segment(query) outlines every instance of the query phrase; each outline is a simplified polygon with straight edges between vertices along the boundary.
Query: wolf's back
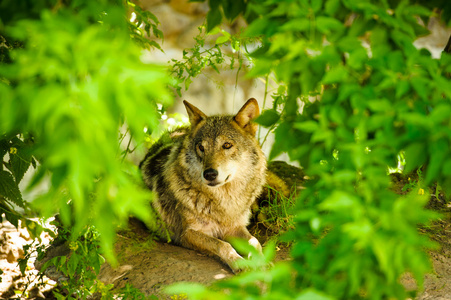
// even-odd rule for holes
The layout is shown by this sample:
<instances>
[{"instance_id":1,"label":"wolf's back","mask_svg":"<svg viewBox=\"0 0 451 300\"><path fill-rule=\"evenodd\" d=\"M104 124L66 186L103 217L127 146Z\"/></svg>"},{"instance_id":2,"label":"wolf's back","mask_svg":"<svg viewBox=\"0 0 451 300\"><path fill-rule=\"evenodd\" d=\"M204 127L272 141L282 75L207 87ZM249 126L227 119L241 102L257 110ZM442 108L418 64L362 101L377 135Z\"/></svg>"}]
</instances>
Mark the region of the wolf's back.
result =
<instances>
[{"instance_id":1,"label":"wolf's back","mask_svg":"<svg viewBox=\"0 0 451 300\"><path fill-rule=\"evenodd\" d=\"M163 172L166 164L170 158L170 153L174 147L180 147L184 136L186 132L186 128L180 128L176 130L171 132L165 132L149 149L144 159L140 162L139 167L142 172L144 181L148 188L152 190L156 189L155 184L158 179L158 177L163 176Z\"/></svg>"},{"instance_id":2,"label":"wolf's back","mask_svg":"<svg viewBox=\"0 0 451 300\"><path fill-rule=\"evenodd\" d=\"M177 206L178 202L174 193L171 189L171 178L167 178L167 172L165 172L171 165L176 164L176 156L173 152L178 152L182 146L185 136L187 128L183 127L171 132L165 132L149 149L145 157L139 166L142 172L144 181L148 188L154 192L156 197L152 203L154 207L168 227L172 239L178 242L178 233L182 230L181 225L181 220Z\"/></svg>"},{"instance_id":3,"label":"wolf's back","mask_svg":"<svg viewBox=\"0 0 451 300\"><path fill-rule=\"evenodd\" d=\"M162 137L150 147L145 157L141 162L139 166L142 171L144 181L148 187L148 188L153 189L153 182L155 178L161 173L165 163L170 153L171 149L173 145L173 141L169 137L169 136L166 132Z\"/></svg>"}]
</instances>

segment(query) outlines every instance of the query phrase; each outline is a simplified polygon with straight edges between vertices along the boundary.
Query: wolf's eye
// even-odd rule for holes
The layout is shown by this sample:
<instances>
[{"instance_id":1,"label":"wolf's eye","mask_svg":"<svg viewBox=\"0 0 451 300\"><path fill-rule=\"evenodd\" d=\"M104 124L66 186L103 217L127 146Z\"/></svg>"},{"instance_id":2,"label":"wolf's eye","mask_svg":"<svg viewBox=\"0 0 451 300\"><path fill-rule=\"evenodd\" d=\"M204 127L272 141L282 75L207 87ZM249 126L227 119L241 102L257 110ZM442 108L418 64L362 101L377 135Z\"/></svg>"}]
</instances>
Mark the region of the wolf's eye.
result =
<instances>
[{"instance_id":1,"label":"wolf's eye","mask_svg":"<svg viewBox=\"0 0 451 300\"><path fill-rule=\"evenodd\" d=\"M232 146L232 144L228 142L227 142L223 144L222 148L225 149L230 149Z\"/></svg>"},{"instance_id":2,"label":"wolf's eye","mask_svg":"<svg viewBox=\"0 0 451 300\"><path fill-rule=\"evenodd\" d=\"M204 152L204 146L200 144L198 144L198 149L202 152Z\"/></svg>"}]
</instances>

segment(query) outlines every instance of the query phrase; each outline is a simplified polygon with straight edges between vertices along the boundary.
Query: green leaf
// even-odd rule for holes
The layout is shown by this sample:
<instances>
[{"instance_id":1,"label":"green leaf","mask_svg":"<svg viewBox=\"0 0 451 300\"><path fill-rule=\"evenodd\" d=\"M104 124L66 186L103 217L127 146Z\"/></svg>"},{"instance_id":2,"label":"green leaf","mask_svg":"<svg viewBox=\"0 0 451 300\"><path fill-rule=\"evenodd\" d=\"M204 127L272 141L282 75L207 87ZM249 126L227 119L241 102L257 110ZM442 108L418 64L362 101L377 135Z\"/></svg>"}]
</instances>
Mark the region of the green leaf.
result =
<instances>
[{"instance_id":1,"label":"green leaf","mask_svg":"<svg viewBox=\"0 0 451 300\"><path fill-rule=\"evenodd\" d=\"M10 169L14 176L17 183L19 183L30 166L31 164L31 160L32 158L28 151L24 150L23 148L19 148L15 154L10 154L10 161L11 167Z\"/></svg>"},{"instance_id":2,"label":"green leaf","mask_svg":"<svg viewBox=\"0 0 451 300\"><path fill-rule=\"evenodd\" d=\"M425 143L419 142L416 142L409 144L405 150L405 159L406 163L405 168L405 172L408 173L415 169L419 167L426 162L426 150Z\"/></svg>"},{"instance_id":3,"label":"green leaf","mask_svg":"<svg viewBox=\"0 0 451 300\"><path fill-rule=\"evenodd\" d=\"M24 208L24 204L21 193L18 186L13 177L9 172L2 170L0 170L0 195L13 202L17 205Z\"/></svg>"},{"instance_id":4,"label":"green leaf","mask_svg":"<svg viewBox=\"0 0 451 300\"><path fill-rule=\"evenodd\" d=\"M257 37L263 35L268 27L270 23L268 19L262 17L253 21L246 29L244 33L245 38L246 37Z\"/></svg>"},{"instance_id":5,"label":"green leaf","mask_svg":"<svg viewBox=\"0 0 451 300\"><path fill-rule=\"evenodd\" d=\"M384 99L371 100L367 101L368 106L372 112L387 112L392 110L393 108L393 106L391 102L387 99L383 98Z\"/></svg>"},{"instance_id":6,"label":"green leaf","mask_svg":"<svg viewBox=\"0 0 451 300\"><path fill-rule=\"evenodd\" d=\"M413 112L415 113L408 113L400 114L400 119L406 121L406 124L415 126L416 127L422 127L428 129L432 129L432 128L434 124L432 120L426 115L419 113Z\"/></svg>"},{"instance_id":7,"label":"green leaf","mask_svg":"<svg viewBox=\"0 0 451 300\"><path fill-rule=\"evenodd\" d=\"M391 117L386 115L385 113L381 112L382 113L371 115L368 119L367 128L369 131L373 131L378 129L381 128L387 127L387 123L388 125L391 121Z\"/></svg>"},{"instance_id":8,"label":"green leaf","mask_svg":"<svg viewBox=\"0 0 451 300\"><path fill-rule=\"evenodd\" d=\"M324 84L329 84L343 82L349 77L348 73L345 67L341 65L332 68L328 71L326 73L322 80Z\"/></svg>"},{"instance_id":9,"label":"green leaf","mask_svg":"<svg viewBox=\"0 0 451 300\"><path fill-rule=\"evenodd\" d=\"M257 63L254 68L253 67L247 75L247 77L256 77L263 76L269 73L271 70L273 66L273 61L269 60L265 60L261 59L262 60L258 60Z\"/></svg>"},{"instance_id":10,"label":"green leaf","mask_svg":"<svg viewBox=\"0 0 451 300\"><path fill-rule=\"evenodd\" d=\"M19 224L18 222L21 217L21 216L9 207L8 207L4 201L4 198L0 197L0 221L3 221L1 216L4 214L7 221L8 221L12 224L17 228L18 228Z\"/></svg>"},{"instance_id":11,"label":"green leaf","mask_svg":"<svg viewBox=\"0 0 451 300\"><path fill-rule=\"evenodd\" d=\"M10 147L9 144L8 140L4 139L1 139L0 142L0 158L3 158L4 156L8 151Z\"/></svg>"},{"instance_id":12,"label":"green leaf","mask_svg":"<svg viewBox=\"0 0 451 300\"><path fill-rule=\"evenodd\" d=\"M212 4L214 2L219 2L216 0L210 0L210 10L207 14L207 32L209 32L217 26L221 24L222 20L222 14L220 10L219 6L217 6L213 7Z\"/></svg>"},{"instance_id":13,"label":"green leaf","mask_svg":"<svg viewBox=\"0 0 451 300\"><path fill-rule=\"evenodd\" d=\"M352 83L346 83L339 86L339 95L337 100L338 102L342 102L350 98L351 98L352 95L357 94L358 94L360 90L360 86L358 84Z\"/></svg>"},{"instance_id":14,"label":"green leaf","mask_svg":"<svg viewBox=\"0 0 451 300\"><path fill-rule=\"evenodd\" d=\"M269 127L275 124L280 118L280 116L278 112L274 110L266 110L254 121L259 124L260 124L265 127Z\"/></svg>"},{"instance_id":15,"label":"green leaf","mask_svg":"<svg viewBox=\"0 0 451 300\"><path fill-rule=\"evenodd\" d=\"M420 98L424 100L427 100L430 94L429 82L430 81L425 78L416 76L416 77L411 78L411 83L413 88L417 93Z\"/></svg>"},{"instance_id":16,"label":"green leaf","mask_svg":"<svg viewBox=\"0 0 451 300\"><path fill-rule=\"evenodd\" d=\"M443 188L445 192L448 197L451 195L451 177L449 176L448 176L440 182L441 187Z\"/></svg>"},{"instance_id":17,"label":"green leaf","mask_svg":"<svg viewBox=\"0 0 451 300\"><path fill-rule=\"evenodd\" d=\"M344 26L342 22L334 18L321 16L316 19L316 24L319 31L327 35L329 35L333 32L341 32L344 30Z\"/></svg>"},{"instance_id":18,"label":"green leaf","mask_svg":"<svg viewBox=\"0 0 451 300\"><path fill-rule=\"evenodd\" d=\"M272 147L269 158L270 160L276 157L283 152L293 151L294 147L298 146L305 138L299 134L299 132L293 129L292 123L287 122L283 122L276 128L275 141L274 146Z\"/></svg>"},{"instance_id":19,"label":"green leaf","mask_svg":"<svg viewBox=\"0 0 451 300\"><path fill-rule=\"evenodd\" d=\"M319 127L319 126L318 122L311 120L307 121L294 123L294 127L302 131L307 132L312 132L316 131Z\"/></svg>"},{"instance_id":20,"label":"green leaf","mask_svg":"<svg viewBox=\"0 0 451 300\"><path fill-rule=\"evenodd\" d=\"M314 289L307 289L303 291L294 299L297 300L333 300L336 299L322 292L318 291Z\"/></svg>"},{"instance_id":21,"label":"green leaf","mask_svg":"<svg viewBox=\"0 0 451 300\"><path fill-rule=\"evenodd\" d=\"M325 210L333 211L342 210L352 210L357 208L361 208L357 197L354 195L347 192L343 191L336 190L319 205L320 209Z\"/></svg>"},{"instance_id":22,"label":"green leaf","mask_svg":"<svg viewBox=\"0 0 451 300\"><path fill-rule=\"evenodd\" d=\"M244 14L246 10L246 4L244 0L236 0L232 1L222 1L222 4L225 17L232 21L241 14Z\"/></svg>"},{"instance_id":23,"label":"green leaf","mask_svg":"<svg viewBox=\"0 0 451 300\"><path fill-rule=\"evenodd\" d=\"M410 91L410 83L406 80L401 80L397 82L396 87L396 94L395 94L397 99L399 99L405 95L406 93Z\"/></svg>"},{"instance_id":24,"label":"green leaf","mask_svg":"<svg viewBox=\"0 0 451 300\"><path fill-rule=\"evenodd\" d=\"M311 22L309 19L303 18L297 18L289 21L282 25L280 28L281 31L295 31L302 32L310 30Z\"/></svg>"},{"instance_id":25,"label":"green leaf","mask_svg":"<svg viewBox=\"0 0 451 300\"><path fill-rule=\"evenodd\" d=\"M325 12L330 16L334 16L339 8L340 8L340 0L327 0L325 4Z\"/></svg>"},{"instance_id":26,"label":"green leaf","mask_svg":"<svg viewBox=\"0 0 451 300\"><path fill-rule=\"evenodd\" d=\"M371 239L372 245L372 249L377 258L380 267L387 277L388 282L393 282L395 274L395 269L391 265L391 261L393 249L396 249L395 241L392 239L387 239L381 234L375 236Z\"/></svg>"},{"instance_id":27,"label":"green leaf","mask_svg":"<svg viewBox=\"0 0 451 300\"><path fill-rule=\"evenodd\" d=\"M336 105L332 107L329 114L331 121L335 122L338 124L343 125L347 117L347 115L346 111L342 106Z\"/></svg>"},{"instance_id":28,"label":"green leaf","mask_svg":"<svg viewBox=\"0 0 451 300\"><path fill-rule=\"evenodd\" d=\"M425 179L425 184L428 185L433 181L438 179L439 174L443 167L443 163L446 157L449 157L449 150L450 148L448 140L442 139L434 142L429 142L428 147L430 160L427 166L426 174ZM407 161L407 156L406 159Z\"/></svg>"},{"instance_id":29,"label":"green leaf","mask_svg":"<svg viewBox=\"0 0 451 300\"><path fill-rule=\"evenodd\" d=\"M312 1L311 2L311 6L312 10L315 14L319 12L321 10L323 2L323 0L314 0Z\"/></svg>"},{"instance_id":30,"label":"green leaf","mask_svg":"<svg viewBox=\"0 0 451 300\"><path fill-rule=\"evenodd\" d=\"M355 171L343 169L336 172L335 172L334 176L333 176L336 181L337 179L337 182L350 183L354 182L358 176L357 175Z\"/></svg>"},{"instance_id":31,"label":"green leaf","mask_svg":"<svg viewBox=\"0 0 451 300\"><path fill-rule=\"evenodd\" d=\"M68 274L70 278L73 278L76 272L78 265L82 258L80 254L76 253L72 253L67 263L68 270Z\"/></svg>"},{"instance_id":32,"label":"green leaf","mask_svg":"<svg viewBox=\"0 0 451 300\"><path fill-rule=\"evenodd\" d=\"M404 73L405 71L405 60L403 55L401 51L398 50L398 51L391 52L388 56L387 54L387 61L389 68L395 72L400 72Z\"/></svg>"},{"instance_id":33,"label":"green leaf","mask_svg":"<svg viewBox=\"0 0 451 300\"><path fill-rule=\"evenodd\" d=\"M219 37L218 37L215 42L215 44L219 44L217 45L222 44L228 42L230 38L230 36L223 35Z\"/></svg>"},{"instance_id":34,"label":"green leaf","mask_svg":"<svg viewBox=\"0 0 451 300\"><path fill-rule=\"evenodd\" d=\"M366 18L361 17L357 17L352 23L350 27L348 32L348 36L357 37L364 35L366 31L371 30L372 26L374 26L375 21L371 19L369 20ZM376 40L382 37L380 36L376 38Z\"/></svg>"},{"instance_id":35,"label":"green leaf","mask_svg":"<svg viewBox=\"0 0 451 300\"><path fill-rule=\"evenodd\" d=\"M195 283L179 282L181 283L176 283L169 286L164 289L166 293L171 294L187 294L193 297L198 296L198 297L202 295L207 292L207 288L203 285L201 284Z\"/></svg>"},{"instance_id":36,"label":"green leaf","mask_svg":"<svg viewBox=\"0 0 451 300\"><path fill-rule=\"evenodd\" d=\"M447 103L441 103L436 106L433 110L430 115L430 117L434 123L438 125L445 121L450 119L451 115L451 106Z\"/></svg>"},{"instance_id":37,"label":"green leaf","mask_svg":"<svg viewBox=\"0 0 451 300\"><path fill-rule=\"evenodd\" d=\"M364 64L368 59L368 54L366 50L359 46L359 47L354 50L355 51L350 52L349 57L347 61L347 66L348 64L351 68L359 70L363 68Z\"/></svg>"},{"instance_id":38,"label":"green leaf","mask_svg":"<svg viewBox=\"0 0 451 300\"><path fill-rule=\"evenodd\" d=\"M276 248L275 241L269 241L264 247L262 252L266 262L268 263L274 260L276 253Z\"/></svg>"},{"instance_id":39,"label":"green leaf","mask_svg":"<svg viewBox=\"0 0 451 300\"><path fill-rule=\"evenodd\" d=\"M444 176L451 177L451 158L448 158L443 165L442 171Z\"/></svg>"}]
</instances>

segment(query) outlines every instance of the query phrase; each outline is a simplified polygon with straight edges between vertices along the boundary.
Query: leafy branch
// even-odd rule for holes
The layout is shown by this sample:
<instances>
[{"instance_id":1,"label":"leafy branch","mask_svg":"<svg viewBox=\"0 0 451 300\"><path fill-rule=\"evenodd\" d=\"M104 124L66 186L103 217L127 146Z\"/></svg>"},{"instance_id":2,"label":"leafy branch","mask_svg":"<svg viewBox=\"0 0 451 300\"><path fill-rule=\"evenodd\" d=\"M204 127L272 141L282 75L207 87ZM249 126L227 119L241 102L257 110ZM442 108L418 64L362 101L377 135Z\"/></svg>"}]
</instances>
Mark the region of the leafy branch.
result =
<instances>
[{"instance_id":1,"label":"leafy branch","mask_svg":"<svg viewBox=\"0 0 451 300\"><path fill-rule=\"evenodd\" d=\"M198 35L194 39L196 42L194 48L184 49L182 60L172 59L170 74L177 80L176 89L180 96L183 82L186 91L192 82L192 79L201 74L205 74L206 69L211 68L217 73L225 69L237 69L237 77L245 62L251 63L251 60L246 49L246 44L254 42L255 40L236 35L232 35L227 31L218 27L208 32L205 26L200 26ZM212 39L217 36L215 41Z\"/></svg>"}]
</instances>

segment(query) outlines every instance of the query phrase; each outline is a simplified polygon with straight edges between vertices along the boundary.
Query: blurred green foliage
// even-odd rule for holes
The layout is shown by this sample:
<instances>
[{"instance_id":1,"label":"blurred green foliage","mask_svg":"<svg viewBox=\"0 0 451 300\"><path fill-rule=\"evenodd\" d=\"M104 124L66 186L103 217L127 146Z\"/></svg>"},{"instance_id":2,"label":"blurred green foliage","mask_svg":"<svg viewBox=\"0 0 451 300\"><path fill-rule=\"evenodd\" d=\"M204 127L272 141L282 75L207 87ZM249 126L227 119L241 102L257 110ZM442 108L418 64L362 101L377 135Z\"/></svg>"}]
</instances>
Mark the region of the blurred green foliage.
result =
<instances>
[{"instance_id":1,"label":"blurred green foliage","mask_svg":"<svg viewBox=\"0 0 451 300\"><path fill-rule=\"evenodd\" d=\"M417 225L435 219L437 214L423 209L430 196L423 190L437 181L450 195L451 191L451 81L446 75L451 71L451 55L444 53L438 58L433 58L428 50L416 48L413 43L418 37L429 33L425 25L431 16L440 16L450 25L451 6L445 1L349 1L345 0L233 1L210 1L207 30L212 30L226 19L231 21L241 14L248 23L241 40L244 46L247 38L259 38L259 47L249 55L253 65L249 75L255 77L273 76L280 87L274 97L273 109L264 111L257 121L266 127L275 128L275 142L270 155L270 159L284 152L301 165L309 179L293 211L296 228L284 237L294 243L291 253L293 260L290 264L277 265L270 272L254 273L255 280L233 279L211 288L180 286L171 292L186 292L195 299L212 298L240 299L244 298L283 299L405 299L408 295L398 279L406 272L411 272L421 287L424 273L430 270L430 262L424 250L435 245L417 232ZM390 190L389 167L395 167L401 152L405 158L405 173L424 167L424 180L403 197Z\"/></svg>"},{"instance_id":2,"label":"blurred green foliage","mask_svg":"<svg viewBox=\"0 0 451 300\"><path fill-rule=\"evenodd\" d=\"M173 62L172 74L187 83L205 68L223 64L235 68L232 55L227 62L221 49L230 45L239 54L243 48L251 63L250 77L274 77L280 87L273 95L273 108L263 112L257 122L275 130L275 142L270 159L285 151L302 165L309 180L293 210L295 229L284 237L293 242L292 260L264 269L275 253L270 245L262 258L254 255L250 264L261 268L209 287L183 285L171 291L188 293L192 298L338 299L404 299L408 295L398 280L404 272L411 272L420 284L431 265L423 249L434 246L415 227L437 216L423 208L429 196L419 191L435 182L451 193L451 82L444 74L451 73L451 55L443 53L440 58L433 58L428 50L415 48L412 41L428 32L419 20L425 22L441 8L440 16L449 22L451 8L447 1L368 1L331 0L243 1L210 0L206 31L220 34L213 49L204 49L204 38L199 37L194 48L184 53L185 61ZM129 150L118 146L127 130L135 141L144 141L144 129L157 130L162 107L171 104L166 87L170 80L164 67L140 62L141 48L159 48L158 44L143 37L150 34L161 37L156 17L127 1L7 1L0 3L0 154L3 163L0 175L0 211L14 224L25 217L17 208L30 209L17 187L30 165L38 169L28 189L48 179L51 188L31 203L41 216L47 217L59 212L63 225L72 227L73 242L93 225L98 233L103 251L110 259L115 227L133 214L149 223L153 219L147 203L151 196L140 184L139 170L126 158ZM405 173L423 167L425 178L404 197L391 192L387 168L395 166L400 152L406 160ZM216 29L225 19L232 20L242 15L249 25L241 36ZM60 257L61 268L83 267L77 257L70 265ZM247 43L259 46L249 53ZM244 63L238 57L238 70Z\"/></svg>"},{"instance_id":3,"label":"blurred green foliage","mask_svg":"<svg viewBox=\"0 0 451 300\"><path fill-rule=\"evenodd\" d=\"M145 44L145 32L160 34L156 27L158 21L152 14L144 12L128 1L28 1L26 5L19 1L3 1L0 7L0 35L6 42L2 44L2 60L0 66L0 149L3 165L0 175L0 210L14 225L21 216L15 207L30 208L22 198L18 185L30 165L38 169L27 188L32 189L44 180L50 181L50 187L30 204L44 218L59 212L64 225L73 227L72 232L75 239L88 224L94 225L100 235L100 242L106 255L111 258L115 226L128 220L130 213L150 224L152 217L149 208L150 193L140 185L140 174L138 168L124 156L131 150L122 148L119 143L126 131L131 134L126 138L141 142L145 139L143 130L146 126L150 132L158 127L161 108L170 104L171 100L167 87L170 81L164 66L143 63L140 59L142 47L147 48L155 46L155 42ZM137 12L134 20L130 21L129 11Z\"/></svg>"}]
</instances>

